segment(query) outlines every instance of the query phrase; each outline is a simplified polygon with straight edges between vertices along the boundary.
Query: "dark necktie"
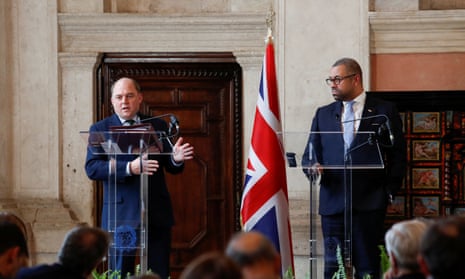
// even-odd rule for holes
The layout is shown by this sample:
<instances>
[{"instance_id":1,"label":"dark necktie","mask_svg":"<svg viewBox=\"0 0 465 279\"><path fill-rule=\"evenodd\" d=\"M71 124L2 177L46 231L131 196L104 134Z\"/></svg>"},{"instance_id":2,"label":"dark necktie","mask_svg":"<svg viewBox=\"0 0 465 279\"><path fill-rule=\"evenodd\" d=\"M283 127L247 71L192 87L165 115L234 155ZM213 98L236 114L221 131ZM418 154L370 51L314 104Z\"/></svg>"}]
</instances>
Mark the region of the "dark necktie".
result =
<instances>
[{"instance_id":1,"label":"dark necktie","mask_svg":"<svg viewBox=\"0 0 465 279\"><path fill-rule=\"evenodd\" d=\"M126 120L123 125L124 126L131 126L135 124L135 120L131 119L127 120Z\"/></svg>"}]
</instances>

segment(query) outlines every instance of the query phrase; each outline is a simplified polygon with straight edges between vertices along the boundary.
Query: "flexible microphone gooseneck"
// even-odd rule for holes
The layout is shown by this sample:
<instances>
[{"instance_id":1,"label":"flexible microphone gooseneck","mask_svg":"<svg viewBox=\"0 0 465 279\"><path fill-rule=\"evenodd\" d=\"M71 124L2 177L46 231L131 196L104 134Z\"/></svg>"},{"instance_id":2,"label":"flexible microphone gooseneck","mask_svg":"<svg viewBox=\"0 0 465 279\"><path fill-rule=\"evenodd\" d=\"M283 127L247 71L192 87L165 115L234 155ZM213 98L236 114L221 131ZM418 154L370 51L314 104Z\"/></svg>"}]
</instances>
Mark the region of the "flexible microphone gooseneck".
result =
<instances>
[{"instance_id":1,"label":"flexible microphone gooseneck","mask_svg":"<svg viewBox=\"0 0 465 279\"><path fill-rule=\"evenodd\" d=\"M177 118L174 114L168 113L166 114L164 114L155 116L148 118L142 119L139 121L143 122L147 122L154 119L163 119L169 117L170 119L170 121L168 123L168 130L167 134L164 133L166 138L171 138L176 137L179 133L180 129L179 126L179 122ZM174 134L173 131L173 127L174 129Z\"/></svg>"},{"instance_id":2,"label":"flexible microphone gooseneck","mask_svg":"<svg viewBox=\"0 0 465 279\"><path fill-rule=\"evenodd\" d=\"M380 128L379 126L377 133L377 136L381 136L382 132L386 130L387 130L389 137L390 145L388 146L394 146L394 142L395 138L391 128L390 121L389 117L387 115L383 114L376 114L378 115L369 116L351 120L341 121L341 123L345 123L358 121L376 118L380 118L380 117L385 119L385 122L380 124ZM337 114L336 116L337 120L339 118Z\"/></svg>"}]
</instances>

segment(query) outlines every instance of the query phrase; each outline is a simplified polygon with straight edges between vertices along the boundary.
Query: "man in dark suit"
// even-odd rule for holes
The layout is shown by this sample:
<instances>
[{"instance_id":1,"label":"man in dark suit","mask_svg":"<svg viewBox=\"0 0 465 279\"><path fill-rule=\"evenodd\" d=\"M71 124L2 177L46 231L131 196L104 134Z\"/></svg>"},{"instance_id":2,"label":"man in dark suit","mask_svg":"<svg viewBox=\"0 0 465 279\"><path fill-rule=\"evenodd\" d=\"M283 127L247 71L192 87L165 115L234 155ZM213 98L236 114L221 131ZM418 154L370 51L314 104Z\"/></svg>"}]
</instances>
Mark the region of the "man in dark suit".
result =
<instances>
[{"instance_id":1,"label":"man in dark suit","mask_svg":"<svg viewBox=\"0 0 465 279\"><path fill-rule=\"evenodd\" d=\"M58 255L58 262L51 264L44 264L28 268L24 268L20 269L17 275L16 279L59 279L63 278L72 279L84 279L88 278L92 272L105 257L109 247L110 239L108 233L99 228L89 226L85 225L79 225L72 229L66 234Z\"/></svg>"},{"instance_id":2,"label":"man in dark suit","mask_svg":"<svg viewBox=\"0 0 465 279\"><path fill-rule=\"evenodd\" d=\"M406 167L406 146L400 117L394 104L368 96L364 92L361 67L354 59L342 58L334 63L326 80L331 89L335 102L317 109L312 124L310 137L302 159L305 174L309 175L312 170L321 175L319 210L321 217L325 251L325 278L331 278L338 268L336 251L338 246L344 250L347 231L351 231L352 264L355 268L357 278L362 278L366 274L371 275L373 279L380 278L380 254L377 246L384 233L383 227L387 205L391 197L401 186ZM344 110L346 103L352 106L350 120ZM364 168L361 166L381 166L383 161L385 168ZM351 219L344 215L348 203ZM345 228L346 220L351 220L352 228ZM330 168L324 169L325 166L346 166L343 168ZM345 131L353 138L346 140ZM352 126L344 131L345 124ZM352 169L357 164L361 169ZM380 153L376 146L380 146Z\"/></svg>"},{"instance_id":3,"label":"man in dark suit","mask_svg":"<svg viewBox=\"0 0 465 279\"><path fill-rule=\"evenodd\" d=\"M95 153L88 147L85 169L89 179L104 181L104 200L102 214L102 228L107 229L113 227L108 222L109 207L116 205L116 212L119 222L115 230L114 241L117 246L121 240L132 244L138 240L139 222L125 222L125 220L132 221L141 219L140 197L140 173L148 174L148 233L147 237L148 253L147 267L164 278L169 278L169 262L171 246L171 229L174 223L173 211L169 192L165 180L164 170L174 174L179 173L183 170L184 160L193 159L193 147L188 143L184 143L181 136L172 147L168 139L162 140L161 150L163 154L172 153L171 155L151 155L141 158L135 155L118 155L117 160L109 156ZM168 132L168 125L164 120L143 115L138 112L143 99L140 87L135 80L128 78L122 78L113 83L111 101L115 114L96 123L90 127L90 133L110 131L110 127L136 123L150 123L157 132ZM116 251L117 255L116 266L109 266L114 270L120 270L124 277L128 272L134 275L135 251L127 251L123 248ZM109 194L115 182L108 179L109 173L116 176L117 191L115 196Z\"/></svg>"}]
</instances>

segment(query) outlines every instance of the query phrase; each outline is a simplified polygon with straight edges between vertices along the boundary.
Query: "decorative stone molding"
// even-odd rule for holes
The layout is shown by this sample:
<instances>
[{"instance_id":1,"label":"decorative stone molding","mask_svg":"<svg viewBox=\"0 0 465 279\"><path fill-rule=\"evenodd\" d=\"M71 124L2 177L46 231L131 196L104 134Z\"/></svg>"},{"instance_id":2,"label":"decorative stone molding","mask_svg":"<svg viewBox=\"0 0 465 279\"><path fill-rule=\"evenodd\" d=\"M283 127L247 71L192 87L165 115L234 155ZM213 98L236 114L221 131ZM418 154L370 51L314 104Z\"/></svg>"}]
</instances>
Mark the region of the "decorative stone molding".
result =
<instances>
[{"instance_id":1,"label":"decorative stone molding","mask_svg":"<svg viewBox=\"0 0 465 279\"><path fill-rule=\"evenodd\" d=\"M452 10L448 11L423 11L401 12L369 12L370 34L370 53L374 54L389 53L430 53L461 52L465 52L465 10Z\"/></svg>"},{"instance_id":2,"label":"decorative stone molding","mask_svg":"<svg viewBox=\"0 0 465 279\"><path fill-rule=\"evenodd\" d=\"M58 14L59 36L59 52L119 52L123 51L130 52L161 52L218 51L232 51L238 58L239 63L243 63L251 65L260 65L264 47L264 39L266 35L266 14L261 13L239 14L216 14L193 16L180 15L176 16L162 16L151 14L106 14Z\"/></svg>"},{"instance_id":3,"label":"decorative stone molding","mask_svg":"<svg viewBox=\"0 0 465 279\"><path fill-rule=\"evenodd\" d=\"M91 52L88 52L84 53L58 53L59 63L62 69L76 68L79 69L86 69L93 68L96 64L98 53Z\"/></svg>"}]
</instances>

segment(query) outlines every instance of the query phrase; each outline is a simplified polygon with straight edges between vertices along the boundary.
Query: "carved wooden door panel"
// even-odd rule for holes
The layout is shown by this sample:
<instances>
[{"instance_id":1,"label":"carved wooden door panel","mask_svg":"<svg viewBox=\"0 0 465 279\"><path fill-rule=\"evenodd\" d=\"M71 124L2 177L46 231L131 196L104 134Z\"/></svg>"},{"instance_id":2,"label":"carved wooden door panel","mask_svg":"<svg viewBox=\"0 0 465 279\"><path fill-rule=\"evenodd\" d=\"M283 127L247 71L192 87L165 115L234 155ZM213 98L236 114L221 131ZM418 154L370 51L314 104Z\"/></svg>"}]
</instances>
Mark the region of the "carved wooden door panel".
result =
<instances>
[{"instance_id":1,"label":"carved wooden door panel","mask_svg":"<svg viewBox=\"0 0 465 279\"><path fill-rule=\"evenodd\" d=\"M195 159L186 162L184 173L178 175L167 175L167 182L172 198L176 223L173 229L171 264L172 269L171 278L177 278L185 265L203 252L223 249L231 235L240 228L239 221L239 211L242 182L241 77L241 68L230 53L170 54L147 54L106 54L102 56L101 64L97 71L98 101L98 115L99 119L111 114L110 91L111 84L120 77L126 76L134 78L140 83L144 96L141 112L153 116L172 113L179 119L181 136L195 147ZM98 193L97 202L101 202L102 193Z\"/></svg>"}]
</instances>

